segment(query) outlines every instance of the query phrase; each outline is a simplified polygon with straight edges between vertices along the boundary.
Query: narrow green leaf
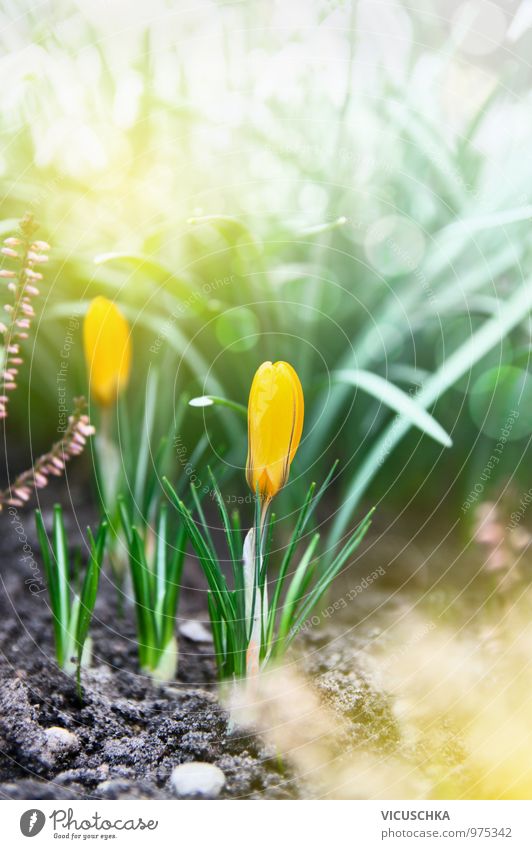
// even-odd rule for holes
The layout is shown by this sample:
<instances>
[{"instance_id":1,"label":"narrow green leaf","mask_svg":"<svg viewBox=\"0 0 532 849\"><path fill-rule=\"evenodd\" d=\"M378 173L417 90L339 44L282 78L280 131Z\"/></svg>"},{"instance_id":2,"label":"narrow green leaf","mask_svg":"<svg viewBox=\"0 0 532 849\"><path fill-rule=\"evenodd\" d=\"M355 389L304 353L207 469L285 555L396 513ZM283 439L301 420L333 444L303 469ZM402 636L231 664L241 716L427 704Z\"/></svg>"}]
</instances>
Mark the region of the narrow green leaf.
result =
<instances>
[{"instance_id":1,"label":"narrow green leaf","mask_svg":"<svg viewBox=\"0 0 532 849\"><path fill-rule=\"evenodd\" d=\"M304 602L299 609L297 615L290 632L286 637L285 648L289 645L320 599L364 537L371 524L371 519L374 507L365 517L347 542L321 576L308 594Z\"/></svg>"},{"instance_id":2,"label":"narrow green leaf","mask_svg":"<svg viewBox=\"0 0 532 849\"><path fill-rule=\"evenodd\" d=\"M529 281L502 305L498 315L488 320L457 349L447 358L438 371L427 380L417 398L418 405L426 409L437 400L462 377L514 328L524 320L532 308L532 285ZM401 422L392 422L383 432L366 455L351 483L336 516L329 536L328 547L334 547L343 534L353 512L369 484L387 457L410 428L410 422L404 418Z\"/></svg>"},{"instance_id":3,"label":"narrow green leaf","mask_svg":"<svg viewBox=\"0 0 532 849\"><path fill-rule=\"evenodd\" d=\"M59 617L62 634L62 641L63 651L69 641L68 636L68 625L70 617L70 591L68 547L65 532L61 505L55 504L54 508L53 531L53 547L55 564L57 571L57 582ZM63 663L68 659L63 656Z\"/></svg>"},{"instance_id":4,"label":"narrow green leaf","mask_svg":"<svg viewBox=\"0 0 532 849\"><path fill-rule=\"evenodd\" d=\"M41 511L36 509L35 514L37 533L48 585L48 592L50 603L54 633L56 656L59 666L63 665L63 639L62 641L63 630L61 624L61 610L57 571L55 567L55 561L51 552L49 539L44 524Z\"/></svg>"},{"instance_id":5,"label":"narrow green leaf","mask_svg":"<svg viewBox=\"0 0 532 849\"><path fill-rule=\"evenodd\" d=\"M300 561L288 588L281 615L277 637L277 644L281 653L286 638L292 627L293 617L310 564L320 537L320 534L315 534L306 549Z\"/></svg>"},{"instance_id":6,"label":"narrow green leaf","mask_svg":"<svg viewBox=\"0 0 532 849\"><path fill-rule=\"evenodd\" d=\"M450 447L453 443L449 436L437 421L407 393L381 376L368 371L357 369L351 369L334 372L332 377L333 381L349 384L361 389L394 410L436 441L446 447Z\"/></svg>"}]
</instances>

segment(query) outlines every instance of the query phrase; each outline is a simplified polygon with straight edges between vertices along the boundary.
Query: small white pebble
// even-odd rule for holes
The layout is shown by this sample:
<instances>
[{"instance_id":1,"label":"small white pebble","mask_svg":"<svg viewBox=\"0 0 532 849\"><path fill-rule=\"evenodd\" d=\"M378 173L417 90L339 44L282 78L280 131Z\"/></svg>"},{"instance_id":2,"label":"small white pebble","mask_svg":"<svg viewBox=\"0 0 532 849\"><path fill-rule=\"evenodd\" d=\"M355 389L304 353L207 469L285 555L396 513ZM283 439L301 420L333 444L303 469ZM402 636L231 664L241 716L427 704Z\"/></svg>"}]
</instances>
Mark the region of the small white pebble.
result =
<instances>
[{"instance_id":1,"label":"small white pebble","mask_svg":"<svg viewBox=\"0 0 532 849\"><path fill-rule=\"evenodd\" d=\"M46 745L50 752L54 754L64 753L76 749L79 745L79 741L76 734L64 728L58 726L54 726L45 730L46 741Z\"/></svg>"},{"instance_id":2,"label":"small white pebble","mask_svg":"<svg viewBox=\"0 0 532 849\"><path fill-rule=\"evenodd\" d=\"M185 637L194 642L201 643L212 643L213 641L211 634L199 620L189 620L181 623L179 630L180 634Z\"/></svg>"},{"instance_id":3,"label":"small white pebble","mask_svg":"<svg viewBox=\"0 0 532 849\"><path fill-rule=\"evenodd\" d=\"M180 796L193 796L198 795L212 797L217 797L225 785L226 779L222 770L214 765L203 762L189 762L175 767L172 771L170 778L171 785L175 793Z\"/></svg>"}]
</instances>

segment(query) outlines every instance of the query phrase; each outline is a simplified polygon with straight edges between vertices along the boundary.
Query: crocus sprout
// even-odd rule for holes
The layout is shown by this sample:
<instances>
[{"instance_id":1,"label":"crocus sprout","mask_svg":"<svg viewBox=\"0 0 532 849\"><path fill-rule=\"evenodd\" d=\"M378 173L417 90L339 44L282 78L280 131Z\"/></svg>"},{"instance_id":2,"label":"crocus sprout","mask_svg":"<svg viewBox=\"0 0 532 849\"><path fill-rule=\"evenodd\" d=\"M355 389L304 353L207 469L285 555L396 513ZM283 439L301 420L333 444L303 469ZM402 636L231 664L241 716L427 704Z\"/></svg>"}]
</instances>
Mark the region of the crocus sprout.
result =
<instances>
[{"instance_id":1,"label":"crocus sprout","mask_svg":"<svg viewBox=\"0 0 532 849\"><path fill-rule=\"evenodd\" d=\"M274 363L267 361L258 368L253 379L248 402L248 451L246 469L247 483L261 503L260 518L246 536L243 551L246 618L250 629L250 639L247 654L248 673L256 674L259 670L259 661L268 613L267 581L257 593L257 573L263 570L263 535L268 507L273 498L287 482L291 464L298 448L303 428L304 410L304 399L302 387L296 371L290 364L282 361Z\"/></svg>"},{"instance_id":2,"label":"crocus sprout","mask_svg":"<svg viewBox=\"0 0 532 849\"><path fill-rule=\"evenodd\" d=\"M78 570L71 561L70 552L61 505L54 506L52 533L48 535L40 509L35 512L37 532L47 580L48 595L53 621L56 657L58 665L69 674L77 673L78 691L81 695L80 667L90 665L91 649L89 630L96 599L106 540L107 522L101 522L95 536L87 528L87 541L88 559L83 580L77 574Z\"/></svg>"},{"instance_id":3,"label":"crocus sprout","mask_svg":"<svg viewBox=\"0 0 532 849\"><path fill-rule=\"evenodd\" d=\"M130 328L127 319L113 302L102 296L97 296L91 303L85 317L83 329L84 353L89 379L91 397L99 407L99 428L94 444L95 452L95 472L98 492L103 514L108 518L110 526L108 549L107 553L116 579L120 584L126 565L125 553L119 542L117 528L117 499L123 477L122 460L113 431L112 419L119 396L127 387L131 367L132 349Z\"/></svg>"},{"instance_id":4,"label":"crocus sprout","mask_svg":"<svg viewBox=\"0 0 532 849\"><path fill-rule=\"evenodd\" d=\"M227 544L232 574L232 589L228 581L224 564L215 545L197 493L191 486L191 494L198 516L198 520L167 479L163 477L165 491L179 514L205 575L208 585L207 599L217 666L221 680L254 677L271 660L280 660L298 634L307 630L313 611L338 574L347 566L370 526L372 511L357 525L343 544L320 554L318 549L319 533L311 531L312 518L334 475L336 462L319 490L312 482L300 509L296 513L294 526L275 576L270 575L271 548L275 519L273 514L268 515L270 502L285 484L302 435L304 411L303 391L295 370L286 362L265 362L256 372L249 395L248 420L249 443L246 478L255 496L254 522L243 543L238 512L228 513L226 502L213 472L209 470L212 497L217 504Z\"/></svg>"},{"instance_id":5,"label":"crocus sprout","mask_svg":"<svg viewBox=\"0 0 532 849\"><path fill-rule=\"evenodd\" d=\"M130 330L128 322L116 305L103 296L98 296L92 301L85 318L83 330L85 358L89 375L90 388L92 397L100 407L107 408L113 405L128 383L131 364L131 351Z\"/></svg>"}]
</instances>

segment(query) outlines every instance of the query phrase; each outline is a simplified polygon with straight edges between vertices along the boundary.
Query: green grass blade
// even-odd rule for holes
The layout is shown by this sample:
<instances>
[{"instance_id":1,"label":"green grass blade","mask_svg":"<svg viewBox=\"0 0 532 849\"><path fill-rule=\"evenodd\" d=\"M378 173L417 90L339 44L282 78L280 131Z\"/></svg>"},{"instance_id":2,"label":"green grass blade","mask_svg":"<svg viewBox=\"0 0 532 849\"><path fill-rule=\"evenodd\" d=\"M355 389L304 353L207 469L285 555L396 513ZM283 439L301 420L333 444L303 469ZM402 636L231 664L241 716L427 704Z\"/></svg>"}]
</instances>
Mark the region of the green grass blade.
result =
<instances>
[{"instance_id":1,"label":"green grass blade","mask_svg":"<svg viewBox=\"0 0 532 849\"><path fill-rule=\"evenodd\" d=\"M174 633L176 612L180 593L182 575L185 559L185 549L187 537L185 527L181 524L179 528L174 546L174 553L173 557L169 559L166 577L166 589L163 613L163 642L165 645Z\"/></svg>"},{"instance_id":2,"label":"green grass blade","mask_svg":"<svg viewBox=\"0 0 532 849\"><path fill-rule=\"evenodd\" d=\"M357 369L335 371L332 376L333 381L345 383L361 389L383 403L445 447L449 447L453 444L448 434L434 418L408 394L381 376L368 371Z\"/></svg>"},{"instance_id":3,"label":"green grass blade","mask_svg":"<svg viewBox=\"0 0 532 849\"><path fill-rule=\"evenodd\" d=\"M286 637L285 648L289 645L318 602L354 551L358 546L369 529L374 507L365 517L345 545L317 581L306 597L304 602L299 608L290 632Z\"/></svg>"},{"instance_id":4,"label":"green grass blade","mask_svg":"<svg viewBox=\"0 0 532 849\"><path fill-rule=\"evenodd\" d=\"M457 349L448 358L437 372L426 381L417 397L418 405L427 408L437 400L462 377L514 328L524 320L532 308L532 284L530 280L502 305L498 315L488 320ZM410 422L404 419L390 424L371 448L353 479L343 500L332 527L327 547L334 547L342 536L353 512L356 508L363 494L388 455L410 428Z\"/></svg>"},{"instance_id":5,"label":"green grass blade","mask_svg":"<svg viewBox=\"0 0 532 849\"><path fill-rule=\"evenodd\" d=\"M48 536L44 524L41 511L36 509L35 514L37 533L48 585L48 592L52 616L56 656L59 666L63 665L64 650L63 641L63 631L61 625L61 620L60 599L57 574Z\"/></svg>"},{"instance_id":6,"label":"green grass blade","mask_svg":"<svg viewBox=\"0 0 532 849\"><path fill-rule=\"evenodd\" d=\"M61 506L56 504L54 508L53 529L53 546L55 565L57 574L58 609L62 634L63 650L69 642L68 627L70 616L70 590L68 546L64 526L62 510ZM63 656L63 662L68 660Z\"/></svg>"},{"instance_id":7,"label":"green grass blade","mask_svg":"<svg viewBox=\"0 0 532 849\"><path fill-rule=\"evenodd\" d=\"M282 655L282 647L287 636L291 629L295 610L298 603L313 556L320 537L320 534L315 534L306 549L300 561L288 588L280 619L276 642L277 644L276 653L280 652Z\"/></svg>"},{"instance_id":8,"label":"green grass blade","mask_svg":"<svg viewBox=\"0 0 532 849\"><path fill-rule=\"evenodd\" d=\"M80 609L77 626L74 632L78 651L78 660L80 659L88 632L96 600L107 532L107 523L103 522L100 526L95 540L90 529L87 529L90 551L89 559L80 595Z\"/></svg>"},{"instance_id":9,"label":"green grass blade","mask_svg":"<svg viewBox=\"0 0 532 849\"><path fill-rule=\"evenodd\" d=\"M145 400L142 425L140 432L137 449L136 469L134 487L134 495L136 504L140 505L142 503L145 490L149 458L152 446L153 432L157 402L157 395L158 373L154 370L150 370L147 378Z\"/></svg>"},{"instance_id":10,"label":"green grass blade","mask_svg":"<svg viewBox=\"0 0 532 849\"><path fill-rule=\"evenodd\" d=\"M213 557L204 536L199 530L189 510L181 500L168 480L164 476L163 481L164 488L185 524L192 544L199 559L216 603L219 607L221 618L229 621L234 619L235 614L233 601L229 597L226 580L218 563Z\"/></svg>"}]
</instances>

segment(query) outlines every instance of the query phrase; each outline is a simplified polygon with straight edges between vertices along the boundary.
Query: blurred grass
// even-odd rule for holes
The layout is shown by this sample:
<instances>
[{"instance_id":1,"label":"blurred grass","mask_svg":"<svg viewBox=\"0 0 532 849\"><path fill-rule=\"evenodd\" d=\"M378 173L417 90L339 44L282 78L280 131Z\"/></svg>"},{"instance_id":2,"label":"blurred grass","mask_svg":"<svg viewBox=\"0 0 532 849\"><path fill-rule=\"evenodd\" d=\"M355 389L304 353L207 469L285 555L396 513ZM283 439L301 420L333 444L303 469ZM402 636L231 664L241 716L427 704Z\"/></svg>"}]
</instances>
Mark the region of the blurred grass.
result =
<instances>
[{"instance_id":1,"label":"blurred grass","mask_svg":"<svg viewBox=\"0 0 532 849\"><path fill-rule=\"evenodd\" d=\"M526 377L529 371L530 199L532 187L529 30L518 26L518 12L503 11L499 41L482 36L482 22L468 28L453 5L424 2L416 12L401 3L311 2L287 9L279 4L209 2L185 11L161 0L145 7L98 2L16 3L0 3L0 32L3 103L0 115L0 187L2 230L31 206L53 247L31 366L24 374L8 437L21 445L45 443L57 420L57 374L70 317L99 292L118 300L134 325L135 365L130 395L133 404L153 367L165 376L157 403L161 429L167 430L181 393L218 395L245 404L252 374L263 359L288 359L301 375L307 401L306 433L285 499L294 504L308 483L340 456L336 533L344 534L359 495L401 504L414 497L425 507L439 502L443 492L455 507L464 498L496 441L498 411L501 429L508 414L496 378L470 409L471 390L487 371L513 365ZM228 410L190 411L181 428L190 453L207 426L213 449L222 452L238 492L244 491L245 425ZM361 369L398 386L453 439L449 449L408 427L383 400L347 383L332 386L331 374ZM528 427L506 448L489 486L511 476L527 481L525 457L532 429L531 402L525 391L515 400ZM69 358L68 391L74 397L84 383L80 330L75 329ZM379 454L391 434L395 450Z\"/></svg>"}]
</instances>

